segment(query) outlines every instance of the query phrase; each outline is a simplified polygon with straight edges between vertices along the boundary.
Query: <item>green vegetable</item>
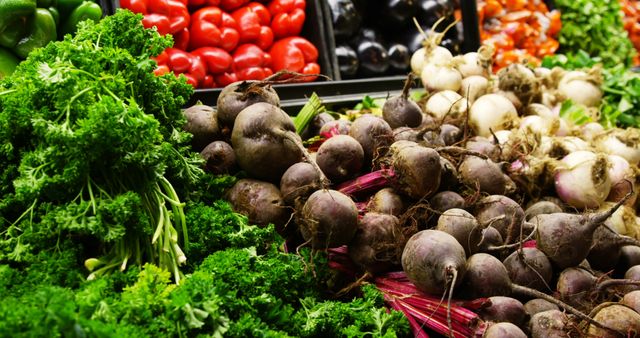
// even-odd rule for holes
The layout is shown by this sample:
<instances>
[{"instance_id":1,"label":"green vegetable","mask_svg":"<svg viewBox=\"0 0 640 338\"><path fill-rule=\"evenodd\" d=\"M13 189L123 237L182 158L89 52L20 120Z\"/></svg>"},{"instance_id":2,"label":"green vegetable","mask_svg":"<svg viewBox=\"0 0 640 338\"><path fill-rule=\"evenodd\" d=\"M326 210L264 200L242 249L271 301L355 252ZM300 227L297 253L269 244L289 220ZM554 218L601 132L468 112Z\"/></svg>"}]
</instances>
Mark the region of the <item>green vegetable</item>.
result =
<instances>
[{"instance_id":1,"label":"green vegetable","mask_svg":"<svg viewBox=\"0 0 640 338\"><path fill-rule=\"evenodd\" d=\"M620 64L631 65L632 60L635 50L623 25L620 5L618 0L560 0L555 2L555 6L561 13L562 26L559 37L560 47L560 52L569 55L575 54L582 50L594 57L600 57L606 67L612 67Z\"/></svg>"},{"instance_id":2,"label":"green vegetable","mask_svg":"<svg viewBox=\"0 0 640 338\"><path fill-rule=\"evenodd\" d=\"M49 10L42 8L38 8L33 16L29 19L28 24L29 30L18 42L13 49L17 56L23 59L27 57L30 52L37 48L43 47L52 41L56 40L56 23L52 14Z\"/></svg>"},{"instance_id":3,"label":"green vegetable","mask_svg":"<svg viewBox=\"0 0 640 338\"><path fill-rule=\"evenodd\" d=\"M311 121L314 117L324 110L322 103L318 95L314 92L298 114L294 119L294 123L297 133L301 134Z\"/></svg>"},{"instance_id":4,"label":"green vegetable","mask_svg":"<svg viewBox=\"0 0 640 338\"><path fill-rule=\"evenodd\" d=\"M0 83L0 234L0 259L33 264L39 251L53 247L62 238L71 236L81 244L96 249L96 257L86 257L91 279L115 270L150 262L170 271L177 282L182 277L179 268L186 260L182 250L189 246L182 202L172 184L177 183L188 192L201 174L199 156L189 150L189 135L179 130L185 122L181 109L192 91L189 85L173 76L156 77L153 73L155 63L149 58L171 45L170 39L143 28L140 17L123 10L97 24L90 21L81 22L77 35L33 51L11 76Z\"/></svg>"},{"instance_id":5,"label":"green vegetable","mask_svg":"<svg viewBox=\"0 0 640 338\"><path fill-rule=\"evenodd\" d=\"M86 20L91 20L97 23L102 17L102 9L99 5L94 2L90 1L84 1L71 12L69 16L66 20L63 26L61 31L63 35L69 34L73 34L77 30L79 22Z\"/></svg>"},{"instance_id":6,"label":"green vegetable","mask_svg":"<svg viewBox=\"0 0 640 338\"><path fill-rule=\"evenodd\" d=\"M20 60L8 50L0 46L0 80L12 74L17 66L19 64Z\"/></svg>"},{"instance_id":7,"label":"green vegetable","mask_svg":"<svg viewBox=\"0 0 640 338\"><path fill-rule=\"evenodd\" d=\"M36 11L36 0L2 0L0 3L0 46L9 48L13 48L27 31L27 21Z\"/></svg>"}]
</instances>

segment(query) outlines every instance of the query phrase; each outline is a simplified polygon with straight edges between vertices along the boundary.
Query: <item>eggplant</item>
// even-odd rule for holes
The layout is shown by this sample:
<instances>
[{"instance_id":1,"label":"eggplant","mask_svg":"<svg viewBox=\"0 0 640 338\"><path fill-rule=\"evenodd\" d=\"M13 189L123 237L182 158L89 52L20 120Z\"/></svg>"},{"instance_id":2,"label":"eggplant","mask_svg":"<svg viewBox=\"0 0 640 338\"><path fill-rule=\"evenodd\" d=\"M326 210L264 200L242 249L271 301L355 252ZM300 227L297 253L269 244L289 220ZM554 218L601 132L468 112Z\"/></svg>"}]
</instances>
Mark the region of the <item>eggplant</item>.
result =
<instances>
[{"instance_id":1,"label":"eggplant","mask_svg":"<svg viewBox=\"0 0 640 338\"><path fill-rule=\"evenodd\" d=\"M357 33L350 39L349 44L353 49L357 49L361 42L365 40L377 42L384 45L385 44L384 39L380 31L375 29L371 27L365 27L360 28Z\"/></svg>"},{"instance_id":2,"label":"eggplant","mask_svg":"<svg viewBox=\"0 0 640 338\"><path fill-rule=\"evenodd\" d=\"M451 0L420 0L419 20L421 25L432 26L438 19L442 17L453 16L455 9L455 1Z\"/></svg>"},{"instance_id":3,"label":"eggplant","mask_svg":"<svg viewBox=\"0 0 640 338\"><path fill-rule=\"evenodd\" d=\"M461 53L461 45L459 41L454 39L446 38L445 37L440 44L441 46L446 48L454 55L462 54Z\"/></svg>"},{"instance_id":4,"label":"eggplant","mask_svg":"<svg viewBox=\"0 0 640 338\"><path fill-rule=\"evenodd\" d=\"M382 23L387 29L390 28L394 29L403 28L412 23L412 18L418 14L419 6L418 0L383 0L382 4L378 5L379 13L378 17L384 20L377 20Z\"/></svg>"},{"instance_id":5,"label":"eggplant","mask_svg":"<svg viewBox=\"0 0 640 338\"><path fill-rule=\"evenodd\" d=\"M416 51L423 46L424 36L416 29L414 29L409 32L403 35L403 39L401 43L408 47L410 53L412 54ZM425 26L420 27L426 31L427 27Z\"/></svg>"},{"instance_id":6,"label":"eggplant","mask_svg":"<svg viewBox=\"0 0 640 338\"><path fill-rule=\"evenodd\" d=\"M358 30L360 26L362 18L351 0L328 0L328 2L331 13L334 34L337 40L342 40L347 39L353 36Z\"/></svg>"},{"instance_id":7,"label":"eggplant","mask_svg":"<svg viewBox=\"0 0 640 338\"><path fill-rule=\"evenodd\" d=\"M337 57L340 74L342 78L353 78L357 73L359 64L358 57L356 53L350 46L346 45L338 45L335 50Z\"/></svg>"},{"instance_id":8,"label":"eggplant","mask_svg":"<svg viewBox=\"0 0 640 338\"><path fill-rule=\"evenodd\" d=\"M366 40L361 40L356 49L359 62L359 74L366 76L376 76L384 74L389 67L389 57L387 49L382 44L378 42L364 39Z\"/></svg>"},{"instance_id":9,"label":"eggplant","mask_svg":"<svg viewBox=\"0 0 640 338\"><path fill-rule=\"evenodd\" d=\"M388 47L389 61L390 68L389 69L392 74L403 74L409 70L411 54L406 46L402 44L393 44Z\"/></svg>"}]
</instances>

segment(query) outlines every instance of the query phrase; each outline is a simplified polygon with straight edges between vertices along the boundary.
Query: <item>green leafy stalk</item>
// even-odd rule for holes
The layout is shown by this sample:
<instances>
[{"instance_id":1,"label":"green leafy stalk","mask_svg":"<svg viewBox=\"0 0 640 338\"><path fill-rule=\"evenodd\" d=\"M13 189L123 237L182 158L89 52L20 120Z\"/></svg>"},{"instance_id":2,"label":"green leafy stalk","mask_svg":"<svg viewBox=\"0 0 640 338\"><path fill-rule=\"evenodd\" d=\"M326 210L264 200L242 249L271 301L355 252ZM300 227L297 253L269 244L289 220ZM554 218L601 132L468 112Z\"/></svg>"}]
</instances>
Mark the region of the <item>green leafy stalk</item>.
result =
<instances>
[{"instance_id":1,"label":"green leafy stalk","mask_svg":"<svg viewBox=\"0 0 640 338\"><path fill-rule=\"evenodd\" d=\"M315 116L322 112L324 108L323 109L322 103L318 95L314 91L306 104L302 108L298 114L294 119L294 123L297 133L300 134L302 133Z\"/></svg>"}]
</instances>

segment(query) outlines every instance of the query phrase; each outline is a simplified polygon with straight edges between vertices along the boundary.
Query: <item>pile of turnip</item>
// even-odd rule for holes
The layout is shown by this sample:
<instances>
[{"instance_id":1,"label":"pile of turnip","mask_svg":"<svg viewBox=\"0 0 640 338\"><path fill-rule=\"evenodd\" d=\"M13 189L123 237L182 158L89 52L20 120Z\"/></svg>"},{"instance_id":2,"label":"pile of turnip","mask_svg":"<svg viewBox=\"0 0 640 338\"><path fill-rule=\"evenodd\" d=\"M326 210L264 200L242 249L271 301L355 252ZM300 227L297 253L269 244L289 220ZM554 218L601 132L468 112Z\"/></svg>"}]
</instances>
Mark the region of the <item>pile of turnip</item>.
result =
<instances>
[{"instance_id":1,"label":"pile of turnip","mask_svg":"<svg viewBox=\"0 0 640 338\"><path fill-rule=\"evenodd\" d=\"M408 94L414 81L410 76L401 94L387 99L379 114L367 110L354 115L319 114L305 130L296 130L293 118L280 109L277 94L267 83L245 82L230 85L220 94L217 110L202 105L187 109L188 129L195 135L193 144L206 160L204 168L214 174L243 174L227 195L235 210L248 216L251 223L262 225L272 223L293 247L309 246L318 252L345 246L357 276L379 276L401 269L420 292L445 299L444 305L460 300L486 299L482 307L474 310L483 322L484 337L554 337L594 335L604 337L640 336L640 225L638 191L640 187L640 129L606 129L595 122L577 125L560 117L560 106L567 98L595 113L602 94L597 70L569 71L558 69L533 69L517 63L492 74L490 48L455 57L438 45L439 34L433 34L411 60L413 71L428 93L417 103ZM443 325L454 328L456 319L449 314ZM452 328L450 336L462 336Z\"/></svg>"}]
</instances>

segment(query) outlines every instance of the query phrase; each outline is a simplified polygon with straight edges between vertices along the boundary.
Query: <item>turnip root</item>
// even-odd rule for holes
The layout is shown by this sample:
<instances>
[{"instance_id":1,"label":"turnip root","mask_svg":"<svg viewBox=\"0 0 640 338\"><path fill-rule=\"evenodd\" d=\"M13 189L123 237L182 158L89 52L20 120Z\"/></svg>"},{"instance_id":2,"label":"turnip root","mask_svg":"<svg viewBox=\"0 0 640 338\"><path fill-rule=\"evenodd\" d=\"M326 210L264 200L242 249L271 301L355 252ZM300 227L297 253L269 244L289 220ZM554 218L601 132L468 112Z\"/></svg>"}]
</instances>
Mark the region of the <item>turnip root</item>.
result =
<instances>
[{"instance_id":1,"label":"turnip root","mask_svg":"<svg viewBox=\"0 0 640 338\"><path fill-rule=\"evenodd\" d=\"M580 127L580 132L581 138L588 142L593 141L601 135L605 133L605 129L600 123L596 122L590 122L585 124Z\"/></svg>"},{"instance_id":2,"label":"turnip root","mask_svg":"<svg viewBox=\"0 0 640 338\"><path fill-rule=\"evenodd\" d=\"M487 329L482 337L485 338L527 338L526 334L519 328L515 325L511 323L506 322L497 323L492 325Z\"/></svg>"},{"instance_id":3,"label":"turnip root","mask_svg":"<svg viewBox=\"0 0 640 338\"><path fill-rule=\"evenodd\" d=\"M379 213L392 215L398 217L402 215L406 208L401 196L396 193L392 188L384 188L374 194L370 200L367 206L367 210Z\"/></svg>"},{"instance_id":4,"label":"turnip root","mask_svg":"<svg viewBox=\"0 0 640 338\"><path fill-rule=\"evenodd\" d=\"M605 154L598 154L588 151L576 151L565 156L555 170L555 186L558 196L566 203L573 207L581 209L589 208L594 209L599 207L605 200L610 193L611 185L611 181L608 172L609 163Z\"/></svg>"},{"instance_id":5,"label":"turnip root","mask_svg":"<svg viewBox=\"0 0 640 338\"><path fill-rule=\"evenodd\" d=\"M226 197L233 207L236 212L246 215L250 224L255 224L261 226L265 226L272 223L278 228L282 227L288 219L289 213L282 199L281 193L276 186L270 183L251 179L239 179L227 193Z\"/></svg>"},{"instance_id":6,"label":"turnip root","mask_svg":"<svg viewBox=\"0 0 640 338\"><path fill-rule=\"evenodd\" d=\"M364 152L362 147L359 142L352 137L347 135L336 135L324 141L317 151L316 158L316 162L328 179L335 183L339 183L356 175L363 166L364 156Z\"/></svg>"},{"instance_id":7,"label":"turnip root","mask_svg":"<svg viewBox=\"0 0 640 338\"><path fill-rule=\"evenodd\" d=\"M628 306L636 312L640 313L640 290L635 290L637 291L632 291L624 295L623 300L622 298L621 304Z\"/></svg>"},{"instance_id":8,"label":"turnip root","mask_svg":"<svg viewBox=\"0 0 640 338\"><path fill-rule=\"evenodd\" d=\"M442 90L431 95L425 104L425 112L437 120L442 120L446 117L452 119L460 118L462 116L467 112L468 101L455 91L451 90Z\"/></svg>"},{"instance_id":9,"label":"turnip root","mask_svg":"<svg viewBox=\"0 0 640 338\"><path fill-rule=\"evenodd\" d=\"M564 210L557 204L550 201L540 201L533 204L526 209L524 213L525 219L527 221L538 215L545 214L560 213Z\"/></svg>"},{"instance_id":10,"label":"turnip root","mask_svg":"<svg viewBox=\"0 0 640 338\"><path fill-rule=\"evenodd\" d=\"M403 269L411 282L415 284L417 288L427 293L435 295L443 294L446 286L451 285L451 289L458 285L465 273L465 262L466 258L464 249L453 236L441 231L433 230L423 230L413 235L406 244L401 259Z\"/></svg>"},{"instance_id":11,"label":"turnip root","mask_svg":"<svg viewBox=\"0 0 640 338\"><path fill-rule=\"evenodd\" d=\"M591 213L580 215L564 213L543 214L535 216L531 221L536 227L536 242L537 248L544 252L554 264L563 269L577 265L586 258L593 241L593 234L596 229L620 207L624 200L619 202L606 212Z\"/></svg>"},{"instance_id":12,"label":"turnip root","mask_svg":"<svg viewBox=\"0 0 640 338\"><path fill-rule=\"evenodd\" d=\"M387 122L381 118L368 114L366 114L357 118L351 125L349 132L349 135L358 141L361 145L364 152L365 164L370 163L372 159L384 154L384 152L389 145L393 142L393 131Z\"/></svg>"},{"instance_id":13,"label":"turnip root","mask_svg":"<svg viewBox=\"0 0 640 338\"><path fill-rule=\"evenodd\" d=\"M478 76L482 77L485 73L485 68L483 68L479 59L479 54L476 52L469 52L462 55L459 55L453 58L455 64L457 69L461 74L465 78L473 76Z\"/></svg>"},{"instance_id":14,"label":"turnip root","mask_svg":"<svg viewBox=\"0 0 640 338\"><path fill-rule=\"evenodd\" d=\"M543 299L537 298L525 302L524 306L526 314L531 317L538 313L551 310L559 310L558 306Z\"/></svg>"},{"instance_id":15,"label":"turnip root","mask_svg":"<svg viewBox=\"0 0 640 338\"><path fill-rule=\"evenodd\" d=\"M600 84L601 80L598 75L591 75L581 71L569 71L564 74L560 80L558 86L558 93L562 98L571 100L575 103L590 107L597 107L600 103L603 94L600 88Z\"/></svg>"},{"instance_id":16,"label":"turnip root","mask_svg":"<svg viewBox=\"0 0 640 338\"><path fill-rule=\"evenodd\" d=\"M452 191L441 191L430 198L429 203L432 209L438 212L442 213L448 210L455 208L462 209L466 205L464 198L457 193Z\"/></svg>"},{"instance_id":17,"label":"turnip root","mask_svg":"<svg viewBox=\"0 0 640 338\"><path fill-rule=\"evenodd\" d=\"M492 195L484 198L478 202L475 212L475 216L480 223L486 223L499 216L505 216L495 221L490 224L499 231L506 244L516 241L520 232L522 224L524 220L524 212L519 204L507 197L502 195Z\"/></svg>"},{"instance_id":18,"label":"turnip root","mask_svg":"<svg viewBox=\"0 0 640 338\"><path fill-rule=\"evenodd\" d=\"M279 108L271 104L262 102L254 104L242 110L236 117L231 138L232 145L236 153L237 161L241 169L245 171L251 176L262 180L279 182L283 173L293 164L301 161L306 152L302 145L300 137L296 134L293 122L289 116Z\"/></svg>"},{"instance_id":19,"label":"turnip root","mask_svg":"<svg viewBox=\"0 0 640 338\"><path fill-rule=\"evenodd\" d=\"M536 115L530 115L522 118L519 128L521 132L522 131L528 134L540 135L553 135L557 129L559 125L559 120L548 120Z\"/></svg>"},{"instance_id":20,"label":"turnip root","mask_svg":"<svg viewBox=\"0 0 640 338\"><path fill-rule=\"evenodd\" d=\"M553 271L551 263L544 253L536 248L523 248L512 253L503 262L503 263L508 272L511 281L517 284L535 289L541 291L545 291L550 290L549 285L553 276Z\"/></svg>"},{"instance_id":21,"label":"turnip root","mask_svg":"<svg viewBox=\"0 0 640 338\"><path fill-rule=\"evenodd\" d=\"M552 309L550 310L544 311L533 314L529 322L529 327L532 338L563 338L567 337L567 326L569 325L569 321L566 315L557 309Z\"/></svg>"},{"instance_id":22,"label":"turnip root","mask_svg":"<svg viewBox=\"0 0 640 338\"><path fill-rule=\"evenodd\" d=\"M636 334L640 332L640 314L634 311L630 308L623 305L613 304L600 309L593 318L596 321L601 323L607 327L616 331L620 334L616 334L610 330L605 330L594 325L589 325L588 334L591 336L605 338L611 338L623 336L627 336L627 334L632 332Z\"/></svg>"},{"instance_id":23,"label":"turnip root","mask_svg":"<svg viewBox=\"0 0 640 338\"><path fill-rule=\"evenodd\" d=\"M586 309L590 307L588 300L589 294L596 287L596 277L584 269L572 267L562 271L558 277L556 289L560 297L560 299L577 308Z\"/></svg>"},{"instance_id":24,"label":"turnip root","mask_svg":"<svg viewBox=\"0 0 640 338\"><path fill-rule=\"evenodd\" d=\"M223 141L214 141L205 147L200 154L205 161L205 170L213 174L229 174L236 168L236 157L233 148L227 143Z\"/></svg>"},{"instance_id":25,"label":"turnip root","mask_svg":"<svg viewBox=\"0 0 640 338\"><path fill-rule=\"evenodd\" d=\"M574 152L591 150L590 144L579 138L571 136L559 137L554 137L542 136L538 147L534 150L533 155L542 158L546 156L556 159L560 159Z\"/></svg>"},{"instance_id":26,"label":"turnip root","mask_svg":"<svg viewBox=\"0 0 640 338\"><path fill-rule=\"evenodd\" d=\"M627 202L627 206L634 206L637 199L638 193L637 187L640 183L640 177L637 168L632 168L628 162L623 158L617 155L608 155L608 160L610 164L608 172L611 182L611 189L607 197L607 201L611 201L616 202L628 193L632 191L632 195Z\"/></svg>"},{"instance_id":27,"label":"turnip root","mask_svg":"<svg viewBox=\"0 0 640 338\"><path fill-rule=\"evenodd\" d=\"M500 89L507 92L513 92L524 106L537 102L540 102L542 93L540 80L536 77L531 69L521 64L515 63L501 69L497 74L499 79L498 84Z\"/></svg>"},{"instance_id":28,"label":"turnip root","mask_svg":"<svg viewBox=\"0 0 640 338\"><path fill-rule=\"evenodd\" d=\"M546 120L553 120L558 118L559 116L558 114L554 112L548 107L542 104L538 103L531 103L526 107L525 111L527 115L533 115L538 116Z\"/></svg>"},{"instance_id":29,"label":"turnip root","mask_svg":"<svg viewBox=\"0 0 640 338\"><path fill-rule=\"evenodd\" d=\"M329 133L334 134L348 135L351 127L351 121L345 120L340 119L340 120L331 121L324 124L320 129L319 134L325 134Z\"/></svg>"},{"instance_id":30,"label":"turnip root","mask_svg":"<svg viewBox=\"0 0 640 338\"><path fill-rule=\"evenodd\" d=\"M458 169L462 183L473 189L478 189L482 192L493 194L508 194L512 192L516 189L515 183L506 175L502 171L499 165L488 159L484 159L474 156L466 156Z\"/></svg>"},{"instance_id":31,"label":"turnip root","mask_svg":"<svg viewBox=\"0 0 640 338\"><path fill-rule=\"evenodd\" d=\"M629 128L624 130L615 129L597 137L594 141L598 150L608 154L621 156L628 161L631 165L636 166L640 165L640 130L636 128Z\"/></svg>"},{"instance_id":32,"label":"turnip root","mask_svg":"<svg viewBox=\"0 0 640 338\"><path fill-rule=\"evenodd\" d=\"M518 115L515 107L509 100L502 96L497 94L488 94L480 97L474 102L469 111L469 123L474 132L479 136L490 137L492 131L505 130L510 129L518 124Z\"/></svg>"},{"instance_id":33,"label":"turnip root","mask_svg":"<svg viewBox=\"0 0 640 338\"><path fill-rule=\"evenodd\" d=\"M364 270L374 273L385 271L395 265L399 265L404 241L404 237L399 222L398 218L392 215L369 212L364 215L358 222L358 229L352 241L348 244L349 254L354 263L355 263Z\"/></svg>"},{"instance_id":34,"label":"turnip root","mask_svg":"<svg viewBox=\"0 0 640 338\"><path fill-rule=\"evenodd\" d=\"M382 108L382 115L384 120L388 123L391 128L396 128L405 126L413 128L418 127L422 122L422 111L416 102L412 100L408 97L410 88L412 87L414 77L410 74L406 80L402 93L398 96L392 97L386 100Z\"/></svg>"},{"instance_id":35,"label":"turnip root","mask_svg":"<svg viewBox=\"0 0 640 338\"><path fill-rule=\"evenodd\" d=\"M456 92L460 89L462 82L462 76L459 71L452 67L451 63L442 65L437 65L432 63L428 63L423 66L420 76L425 89L430 92L435 92L449 90Z\"/></svg>"},{"instance_id":36,"label":"turnip root","mask_svg":"<svg viewBox=\"0 0 640 338\"><path fill-rule=\"evenodd\" d=\"M383 167L391 168L373 172L342 184L337 189L347 194L355 194L371 190L375 190L392 185L396 192L417 199L428 197L437 190L440 184L441 169L440 158L438 152L430 148L423 147L414 142L408 141L397 141L389 148L389 156L381 160Z\"/></svg>"},{"instance_id":37,"label":"turnip root","mask_svg":"<svg viewBox=\"0 0 640 338\"><path fill-rule=\"evenodd\" d=\"M477 98L488 93L490 87L488 79L482 76L472 75L473 76L464 77L461 83L460 94L468 100L469 104L473 104Z\"/></svg>"},{"instance_id":38,"label":"turnip root","mask_svg":"<svg viewBox=\"0 0 640 338\"><path fill-rule=\"evenodd\" d=\"M508 322L520 327L524 326L527 315L524 307L522 303L514 298L501 296L488 297L491 305L480 309L478 313L483 320L495 322Z\"/></svg>"},{"instance_id":39,"label":"turnip root","mask_svg":"<svg viewBox=\"0 0 640 338\"><path fill-rule=\"evenodd\" d=\"M315 169L311 164L304 162L298 162L287 169L283 175L280 184L280 190L286 204L290 206L294 206L296 200L300 198L304 200L314 192L322 187L320 177Z\"/></svg>"},{"instance_id":40,"label":"turnip root","mask_svg":"<svg viewBox=\"0 0 640 338\"><path fill-rule=\"evenodd\" d=\"M184 127L184 130L194 135L191 144L196 151L200 151L212 142L217 140L220 136L220 132L218 124L216 111L213 108L206 105L197 104L184 110L183 113L187 121Z\"/></svg>"},{"instance_id":41,"label":"turnip root","mask_svg":"<svg viewBox=\"0 0 640 338\"><path fill-rule=\"evenodd\" d=\"M413 72L420 76L423 68L425 64L430 63L438 65L449 63L453 57L450 51L444 47L439 46L446 33L451 27L455 26L455 22L447 27L441 32L436 32L436 30L439 25L444 19L444 17L434 23L428 35L424 32L415 19L414 22L426 40L423 43L423 47L417 50L412 56L410 62L411 68Z\"/></svg>"},{"instance_id":42,"label":"turnip root","mask_svg":"<svg viewBox=\"0 0 640 338\"><path fill-rule=\"evenodd\" d=\"M217 100L217 113L218 123L222 126L227 127L232 129L236 118L239 113L246 108L258 102L264 102L275 106L279 106L280 100L277 94L270 85L265 85L256 81L239 81L226 86L221 92Z\"/></svg>"},{"instance_id":43,"label":"turnip root","mask_svg":"<svg viewBox=\"0 0 640 338\"><path fill-rule=\"evenodd\" d=\"M308 198L301 211L296 214L296 221L299 226L303 238L311 244L312 248L321 250L348 244L353 238L358 228L358 211L354 202L347 196L338 191L327 189L316 191Z\"/></svg>"}]
</instances>

